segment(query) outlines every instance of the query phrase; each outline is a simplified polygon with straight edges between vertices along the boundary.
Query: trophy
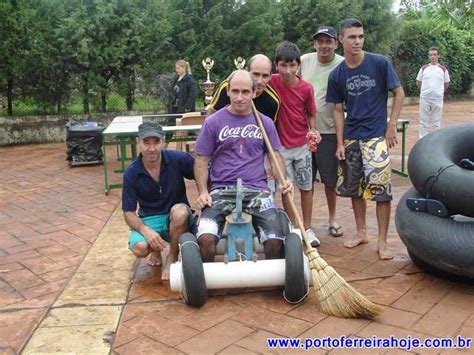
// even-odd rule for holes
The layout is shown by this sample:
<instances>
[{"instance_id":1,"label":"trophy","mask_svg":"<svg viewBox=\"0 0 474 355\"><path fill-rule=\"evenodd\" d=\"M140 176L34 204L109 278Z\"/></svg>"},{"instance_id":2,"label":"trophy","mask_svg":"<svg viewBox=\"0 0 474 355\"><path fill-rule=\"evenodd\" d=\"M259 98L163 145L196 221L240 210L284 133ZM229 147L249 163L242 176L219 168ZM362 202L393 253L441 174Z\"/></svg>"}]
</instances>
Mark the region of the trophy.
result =
<instances>
[{"instance_id":1,"label":"trophy","mask_svg":"<svg viewBox=\"0 0 474 355\"><path fill-rule=\"evenodd\" d=\"M214 82L210 80L210 71L214 65L214 60L210 59L212 58L207 57L207 58L202 60L202 64L207 73L207 80L204 82L200 80L199 85L201 89L204 93L205 97L204 101L206 106L206 110L208 109L210 104L212 100L212 95L214 91L215 86Z\"/></svg>"},{"instance_id":2,"label":"trophy","mask_svg":"<svg viewBox=\"0 0 474 355\"><path fill-rule=\"evenodd\" d=\"M234 61L235 67L238 69L243 69L245 66L245 61L246 63L245 59L239 56L240 57L235 58Z\"/></svg>"}]
</instances>

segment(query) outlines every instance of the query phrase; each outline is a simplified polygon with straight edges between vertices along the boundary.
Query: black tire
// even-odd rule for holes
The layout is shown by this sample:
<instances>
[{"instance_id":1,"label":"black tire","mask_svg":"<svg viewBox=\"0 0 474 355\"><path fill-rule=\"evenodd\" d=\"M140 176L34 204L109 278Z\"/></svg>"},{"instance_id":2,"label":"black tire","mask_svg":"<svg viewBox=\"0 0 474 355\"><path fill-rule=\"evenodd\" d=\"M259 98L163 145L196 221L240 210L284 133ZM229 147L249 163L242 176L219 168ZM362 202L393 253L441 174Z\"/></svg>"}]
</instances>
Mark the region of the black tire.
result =
<instances>
[{"instance_id":1,"label":"black tire","mask_svg":"<svg viewBox=\"0 0 474 355\"><path fill-rule=\"evenodd\" d=\"M201 307L207 300L207 290L202 260L198 244L197 243L197 239L192 233L185 233L180 236L179 241L181 247L182 269L184 280L185 288L182 294L185 301L188 305L195 307Z\"/></svg>"},{"instance_id":2,"label":"black tire","mask_svg":"<svg viewBox=\"0 0 474 355\"><path fill-rule=\"evenodd\" d=\"M448 218L441 218L422 212L416 212L409 210L406 204L406 198L417 198L422 197L413 187L403 195L398 204L395 216L396 228L412 259L418 265L428 271L437 270L464 278L474 280L474 221L469 218L460 219Z\"/></svg>"},{"instance_id":3,"label":"black tire","mask_svg":"<svg viewBox=\"0 0 474 355\"><path fill-rule=\"evenodd\" d=\"M409 255L413 262L420 268L438 277L451 281L462 283L474 284L474 278L469 278L454 274L452 274L432 266L432 265L428 264L422 260L412 253L408 252Z\"/></svg>"},{"instance_id":4,"label":"black tire","mask_svg":"<svg viewBox=\"0 0 474 355\"><path fill-rule=\"evenodd\" d=\"M414 186L423 197L428 197L442 202L452 214L459 214L474 217L474 177L474 171L459 166L462 159L474 159L474 124L463 124L438 130L420 139L411 150L408 161L409 176Z\"/></svg>"},{"instance_id":5,"label":"black tire","mask_svg":"<svg viewBox=\"0 0 474 355\"><path fill-rule=\"evenodd\" d=\"M308 288L307 290L308 285L305 279L303 247L300 237L294 233L289 233L285 239L285 287L284 292L286 300L291 303L298 303L304 299L307 294Z\"/></svg>"}]
</instances>

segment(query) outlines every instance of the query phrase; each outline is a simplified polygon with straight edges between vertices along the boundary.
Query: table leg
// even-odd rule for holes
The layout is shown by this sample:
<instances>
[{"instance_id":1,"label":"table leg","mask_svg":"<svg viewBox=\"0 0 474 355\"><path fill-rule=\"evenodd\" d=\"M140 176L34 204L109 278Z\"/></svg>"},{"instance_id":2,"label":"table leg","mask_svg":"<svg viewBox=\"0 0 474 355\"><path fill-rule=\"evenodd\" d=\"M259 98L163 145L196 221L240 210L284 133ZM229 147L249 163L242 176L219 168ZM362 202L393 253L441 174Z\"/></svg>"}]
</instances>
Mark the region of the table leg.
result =
<instances>
[{"instance_id":1,"label":"table leg","mask_svg":"<svg viewBox=\"0 0 474 355\"><path fill-rule=\"evenodd\" d=\"M402 125L401 130L397 129L397 132L401 132L402 134L402 148L401 165L401 169L392 169L392 172L404 177L408 177L408 175L405 171L405 167L406 139L406 131L408 123L409 122L403 122Z\"/></svg>"},{"instance_id":2,"label":"table leg","mask_svg":"<svg viewBox=\"0 0 474 355\"><path fill-rule=\"evenodd\" d=\"M103 151L103 163L104 173L105 189L105 193L107 196L110 189L108 182L107 169L107 160L106 153L107 149L106 148L106 143L104 138L102 147Z\"/></svg>"}]
</instances>

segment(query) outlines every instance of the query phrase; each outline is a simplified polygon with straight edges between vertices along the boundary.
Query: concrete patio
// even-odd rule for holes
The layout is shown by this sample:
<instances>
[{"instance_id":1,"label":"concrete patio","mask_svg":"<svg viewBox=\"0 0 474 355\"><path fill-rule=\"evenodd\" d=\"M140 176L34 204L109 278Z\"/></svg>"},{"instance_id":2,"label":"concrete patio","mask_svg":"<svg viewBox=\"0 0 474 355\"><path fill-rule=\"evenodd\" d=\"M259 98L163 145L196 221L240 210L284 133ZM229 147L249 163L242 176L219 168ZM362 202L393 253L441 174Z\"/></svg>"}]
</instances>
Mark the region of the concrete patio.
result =
<instances>
[{"instance_id":1,"label":"concrete patio","mask_svg":"<svg viewBox=\"0 0 474 355\"><path fill-rule=\"evenodd\" d=\"M319 311L313 290L307 300L300 304L292 305L285 302L279 290L220 293L212 296L202 308L197 309L186 306L177 294L171 292L167 283L161 283L159 268L149 268L144 261L137 260L127 251L128 229L122 218L120 202L121 189L115 189L104 195L103 166L83 166L71 168L67 166L65 143L0 148L0 329L0 354L75 353L87 354L234 353L271 353L294 352L298 350L272 349L267 348L267 337L323 338L327 336L372 337L454 337L474 338L474 286L452 282L427 274L414 265L397 234L393 217L389 229L389 245L395 259L388 261L378 261L376 250L376 234L375 204L369 203L367 212L370 243L348 250L342 244L356 231L349 199L338 199L338 222L344 226L346 236L335 239L327 234L327 213L322 185L317 184L314 199L313 223L322 241L319 251L325 260L359 291L384 307L383 313L372 320L328 317ZM434 354L474 353L474 349L413 349L409 352L401 349L328 349L311 349L315 354L362 353L378 354L427 353ZM473 101L445 102L443 126L474 122ZM407 154L418 138L418 105L404 106L402 117L410 120L407 132ZM397 202L411 184L409 178L393 175L393 216ZM393 167L399 167L401 159L401 135L399 145L391 152ZM192 204L196 198L195 182L188 182L188 195ZM117 182L121 180L119 175L113 177Z\"/></svg>"}]
</instances>

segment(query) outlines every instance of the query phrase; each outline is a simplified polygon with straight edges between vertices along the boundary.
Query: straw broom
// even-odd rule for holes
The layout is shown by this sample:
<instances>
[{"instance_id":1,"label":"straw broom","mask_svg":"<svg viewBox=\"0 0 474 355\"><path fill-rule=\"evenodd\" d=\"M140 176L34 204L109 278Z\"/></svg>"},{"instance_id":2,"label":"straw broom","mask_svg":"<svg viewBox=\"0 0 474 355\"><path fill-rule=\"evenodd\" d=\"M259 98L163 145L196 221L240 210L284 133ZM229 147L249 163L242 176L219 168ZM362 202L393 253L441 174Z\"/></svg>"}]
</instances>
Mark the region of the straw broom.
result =
<instances>
[{"instance_id":1,"label":"straw broom","mask_svg":"<svg viewBox=\"0 0 474 355\"><path fill-rule=\"evenodd\" d=\"M291 208L295 216L298 227L301 231L307 254L309 260L314 289L320 304L321 311L328 315L346 318L356 318L360 317L369 318L373 317L381 312L381 307L373 303L347 283L334 269L325 262L316 249L312 247L306 234L303 223L294 203L293 199L289 199ZM274 166L276 167L278 177L280 181L284 181L285 176L278 165L274 152L260 117L252 100L252 111L255 118L261 131L266 145Z\"/></svg>"}]
</instances>

